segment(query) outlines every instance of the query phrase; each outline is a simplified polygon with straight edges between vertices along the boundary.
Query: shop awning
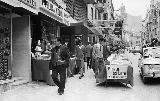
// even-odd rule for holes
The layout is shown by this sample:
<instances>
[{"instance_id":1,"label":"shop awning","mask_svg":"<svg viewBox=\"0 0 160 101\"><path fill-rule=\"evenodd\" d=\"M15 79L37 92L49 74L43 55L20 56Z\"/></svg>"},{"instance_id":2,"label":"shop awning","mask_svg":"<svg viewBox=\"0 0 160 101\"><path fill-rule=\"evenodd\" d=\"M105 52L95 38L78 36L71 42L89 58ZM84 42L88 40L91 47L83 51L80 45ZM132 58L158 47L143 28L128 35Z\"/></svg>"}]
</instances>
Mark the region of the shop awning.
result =
<instances>
[{"instance_id":1,"label":"shop awning","mask_svg":"<svg viewBox=\"0 0 160 101\"><path fill-rule=\"evenodd\" d=\"M77 26L84 25L84 22L82 21L78 21L70 17L69 19L70 25L71 26Z\"/></svg>"},{"instance_id":2,"label":"shop awning","mask_svg":"<svg viewBox=\"0 0 160 101\"><path fill-rule=\"evenodd\" d=\"M96 0L85 0L83 1L87 4L93 4L97 3Z\"/></svg>"},{"instance_id":3,"label":"shop awning","mask_svg":"<svg viewBox=\"0 0 160 101\"><path fill-rule=\"evenodd\" d=\"M96 35L103 35L102 32L102 31L96 29L88 26L87 25L84 21L77 21L72 18L70 21L70 26L79 26L83 25L84 26L90 31L92 32L90 33L94 33Z\"/></svg>"},{"instance_id":4,"label":"shop awning","mask_svg":"<svg viewBox=\"0 0 160 101\"><path fill-rule=\"evenodd\" d=\"M103 35L102 30L93 28L94 31L96 35L100 35L104 36L104 33Z\"/></svg>"},{"instance_id":5,"label":"shop awning","mask_svg":"<svg viewBox=\"0 0 160 101\"><path fill-rule=\"evenodd\" d=\"M39 12L36 8L33 8L21 2L20 6L18 7L23 8L33 13L38 15L38 11Z\"/></svg>"},{"instance_id":6,"label":"shop awning","mask_svg":"<svg viewBox=\"0 0 160 101\"><path fill-rule=\"evenodd\" d=\"M18 7L20 4L21 3L17 0L12 1L14 0L0 0L1 1L5 3L14 7Z\"/></svg>"},{"instance_id":7,"label":"shop awning","mask_svg":"<svg viewBox=\"0 0 160 101\"><path fill-rule=\"evenodd\" d=\"M33 8L22 2L18 0L0 0L1 1L5 3L14 7L15 7L14 10L17 11L19 12L17 13L26 14L24 13L30 14L28 13L29 12L33 12L31 13L38 14L38 12L37 8ZM28 10L29 11L27 12L25 12L24 10Z\"/></svg>"}]
</instances>

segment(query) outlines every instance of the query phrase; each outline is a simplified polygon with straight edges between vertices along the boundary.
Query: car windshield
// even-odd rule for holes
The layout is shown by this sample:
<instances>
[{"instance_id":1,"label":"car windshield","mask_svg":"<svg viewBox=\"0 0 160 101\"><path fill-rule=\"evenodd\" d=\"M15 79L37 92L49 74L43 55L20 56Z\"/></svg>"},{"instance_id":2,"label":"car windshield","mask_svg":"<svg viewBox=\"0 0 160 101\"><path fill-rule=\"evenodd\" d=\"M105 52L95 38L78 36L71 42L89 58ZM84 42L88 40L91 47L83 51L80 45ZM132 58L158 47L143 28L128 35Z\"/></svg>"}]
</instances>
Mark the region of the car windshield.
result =
<instances>
[{"instance_id":1,"label":"car windshield","mask_svg":"<svg viewBox=\"0 0 160 101\"><path fill-rule=\"evenodd\" d=\"M143 66L148 67L151 69L160 69L160 64L146 64Z\"/></svg>"},{"instance_id":2,"label":"car windshield","mask_svg":"<svg viewBox=\"0 0 160 101\"><path fill-rule=\"evenodd\" d=\"M155 47L154 48L146 49L144 50L144 54L142 55L147 56L151 56L156 58L160 58L160 49Z\"/></svg>"}]
</instances>

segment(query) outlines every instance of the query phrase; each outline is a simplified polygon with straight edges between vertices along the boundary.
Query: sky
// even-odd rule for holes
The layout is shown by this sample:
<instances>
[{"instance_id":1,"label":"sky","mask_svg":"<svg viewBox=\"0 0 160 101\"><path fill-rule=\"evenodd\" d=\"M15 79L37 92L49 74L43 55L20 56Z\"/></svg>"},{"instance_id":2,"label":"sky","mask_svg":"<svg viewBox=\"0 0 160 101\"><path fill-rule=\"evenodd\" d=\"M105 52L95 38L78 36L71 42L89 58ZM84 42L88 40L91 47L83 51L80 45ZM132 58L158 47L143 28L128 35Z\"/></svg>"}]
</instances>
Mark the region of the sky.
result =
<instances>
[{"instance_id":1,"label":"sky","mask_svg":"<svg viewBox=\"0 0 160 101\"><path fill-rule=\"evenodd\" d=\"M147 10L148 7L149 9L150 0L112 0L115 11L116 9L117 11L122 4L123 2L123 6L124 4L126 8L126 12L134 16L142 16L142 18L144 18Z\"/></svg>"}]
</instances>

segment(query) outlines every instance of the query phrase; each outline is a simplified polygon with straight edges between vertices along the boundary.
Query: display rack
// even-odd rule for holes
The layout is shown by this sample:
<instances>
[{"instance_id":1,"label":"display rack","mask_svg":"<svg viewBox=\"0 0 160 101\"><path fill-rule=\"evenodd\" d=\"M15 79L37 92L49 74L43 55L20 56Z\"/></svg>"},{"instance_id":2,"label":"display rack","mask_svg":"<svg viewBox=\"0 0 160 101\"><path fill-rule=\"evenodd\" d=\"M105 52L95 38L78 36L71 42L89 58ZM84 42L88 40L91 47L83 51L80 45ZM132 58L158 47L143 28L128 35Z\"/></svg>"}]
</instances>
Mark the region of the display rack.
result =
<instances>
[{"instance_id":1,"label":"display rack","mask_svg":"<svg viewBox=\"0 0 160 101\"><path fill-rule=\"evenodd\" d=\"M7 79L8 73L8 59L4 59L3 57L3 53L4 52L0 51L0 80L4 80Z\"/></svg>"}]
</instances>

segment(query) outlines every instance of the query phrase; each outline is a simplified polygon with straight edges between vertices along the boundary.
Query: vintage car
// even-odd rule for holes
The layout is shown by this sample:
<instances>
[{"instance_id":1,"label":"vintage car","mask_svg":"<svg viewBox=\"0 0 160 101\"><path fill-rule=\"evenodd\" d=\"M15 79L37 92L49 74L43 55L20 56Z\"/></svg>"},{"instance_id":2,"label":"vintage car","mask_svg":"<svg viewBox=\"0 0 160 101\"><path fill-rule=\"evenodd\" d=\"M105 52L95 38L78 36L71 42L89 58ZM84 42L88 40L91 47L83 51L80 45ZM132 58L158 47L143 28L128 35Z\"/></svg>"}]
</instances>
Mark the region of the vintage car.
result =
<instances>
[{"instance_id":1,"label":"vintage car","mask_svg":"<svg viewBox=\"0 0 160 101\"><path fill-rule=\"evenodd\" d=\"M131 62L125 54L112 54L108 59L109 62L111 62L107 65L106 66L107 77L106 80L107 78L106 82L119 82L127 84L125 85L130 84L132 87L133 85L133 69L131 65L132 64Z\"/></svg>"},{"instance_id":2,"label":"vintage car","mask_svg":"<svg viewBox=\"0 0 160 101\"><path fill-rule=\"evenodd\" d=\"M141 57L138 62L138 64L140 75L141 76L144 83L147 83L149 77L150 78L156 78L160 77L160 48L154 47L148 47L144 49L143 48L143 53Z\"/></svg>"},{"instance_id":3,"label":"vintage car","mask_svg":"<svg viewBox=\"0 0 160 101\"><path fill-rule=\"evenodd\" d=\"M138 72L140 72L140 76L141 76L144 83L147 83L148 78L159 78L160 76L160 58L149 57L149 58L144 59L142 60L140 65L139 66L140 71Z\"/></svg>"},{"instance_id":4,"label":"vintage car","mask_svg":"<svg viewBox=\"0 0 160 101\"><path fill-rule=\"evenodd\" d=\"M136 53L141 53L141 51L142 51L140 46L136 46L129 52Z\"/></svg>"}]
</instances>

